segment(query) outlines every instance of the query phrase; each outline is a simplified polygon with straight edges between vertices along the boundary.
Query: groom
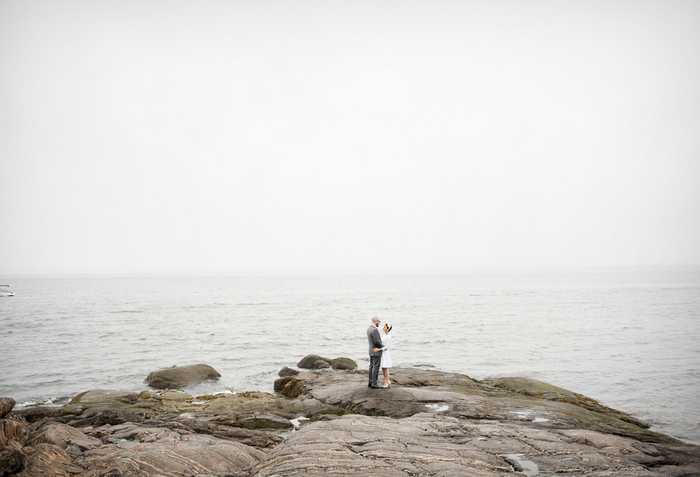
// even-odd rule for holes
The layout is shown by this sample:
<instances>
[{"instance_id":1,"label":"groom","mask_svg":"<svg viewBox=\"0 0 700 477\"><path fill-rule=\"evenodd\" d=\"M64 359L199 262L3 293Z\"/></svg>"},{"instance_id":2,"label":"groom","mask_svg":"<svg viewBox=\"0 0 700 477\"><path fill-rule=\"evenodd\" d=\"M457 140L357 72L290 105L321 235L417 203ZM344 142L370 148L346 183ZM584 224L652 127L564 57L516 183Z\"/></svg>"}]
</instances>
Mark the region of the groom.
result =
<instances>
[{"instance_id":1,"label":"groom","mask_svg":"<svg viewBox=\"0 0 700 477\"><path fill-rule=\"evenodd\" d=\"M372 325L369 326L367 330L367 334L369 345L369 354L370 358L369 373L369 382L368 387L378 389L384 389L378 385L377 382L381 360L382 350L381 351L382 345L380 334L378 327L380 320L378 317L372 317ZM379 351L373 351L378 347Z\"/></svg>"}]
</instances>

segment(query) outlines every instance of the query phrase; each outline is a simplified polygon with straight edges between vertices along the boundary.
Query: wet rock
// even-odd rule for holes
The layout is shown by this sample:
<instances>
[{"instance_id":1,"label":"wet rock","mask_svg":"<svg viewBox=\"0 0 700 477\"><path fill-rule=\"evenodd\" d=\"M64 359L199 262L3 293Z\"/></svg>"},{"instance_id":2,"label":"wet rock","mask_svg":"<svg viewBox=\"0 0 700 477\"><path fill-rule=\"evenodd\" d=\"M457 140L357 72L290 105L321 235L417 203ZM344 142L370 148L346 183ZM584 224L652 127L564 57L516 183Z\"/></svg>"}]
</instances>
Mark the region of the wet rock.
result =
<instances>
[{"instance_id":1,"label":"wet rock","mask_svg":"<svg viewBox=\"0 0 700 477\"><path fill-rule=\"evenodd\" d=\"M297 367L304 369L315 369L316 362L321 361L327 362L330 361L326 358L321 357L317 355L308 355L303 358L297 363Z\"/></svg>"},{"instance_id":2,"label":"wet rock","mask_svg":"<svg viewBox=\"0 0 700 477\"><path fill-rule=\"evenodd\" d=\"M138 413L125 411L97 410L91 410L83 413L80 418L68 421L68 424L75 427L94 427L107 424L112 425L116 425L128 422L140 422L144 420L144 417Z\"/></svg>"},{"instance_id":3,"label":"wet rock","mask_svg":"<svg viewBox=\"0 0 700 477\"><path fill-rule=\"evenodd\" d=\"M61 408L42 406L36 406L25 409L13 411L13 413L21 416L29 422L34 422L45 419L50 418L57 417L63 414L64 410Z\"/></svg>"},{"instance_id":4,"label":"wet rock","mask_svg":"<svg viewBox=\"0 0 700 477\"><path fill-rule=\"evenodd\" d=\"M353 359L342 357L341 357L331 360L331 365L333 369L340 370L351 370L357 368L357 364Z\"/></svg>"},{"instance_id":5,"label":"wet rock","mask_svg":"<svg viewBox=\"0 0 700 477\"><path fill-rule=\"evenodd\" d=\"M357 368L357 364L353 359L341 357L339 358L331 359L312 354L305 357L297 364L298 367L304 369L323 369L331 367L338 370L348 370Z\"/></svg>"},{"instance_id":6,"label":"wet rock","mask_svg":"<svg viewBox=\"0 0 700 477\"><path fill-rule=\"evenodd\" d=\"M314 364L314 369L326 369L331 367L331 366L330 362L324 359L320 359L322 360L317 360Z\"/></svg>"},{"instance_id":7,"label":"wet rock","mask_svg":"<svg viewBox=\"0 0 700 477\"><path fill-rule=\"evenodd\" d=\"M165 389L176 388L199 383L211 380L216 380L222 376L215 369L208 365L200 363L198 364L169 368L153 372L145 379L144 383L151 387L159 389Z\"/></svg>"},{"instance_id":8,"label":"wet rock","mask_svg":"<svg viewBox=\"0 0 700 477\"><path fill-rule=\"evenodd\" d=\"M265 432L260 430L248 429L223 425L207 420L199 420L188 417L180 420L176 423L168 422L158 425L164 427L173 427L180 428L180 425L186 429L194 433L211 435L219 438L231 440L250 446L262 448L273 447L284 439L275 433Z\"/></svg>"},{"instance_id":9,"label":"wet rock","mask_svg":"<svg viewBox=\"0 0 700 477\"><path fill-rule=\"evenodd\" d=\"M12 410L16 403L15 403L14 399L5 397L1 397L3 398L0 398L0 419L3 418Z\"/></svg>"},{"instance_id":10,"label":"wet rock","mask_svg":"<svg viewBox=\"0 0 700 477\"><path fill-rule=\"evenodd\" d=\"M138 396L135 392L130 392L110 390L97 389L84 392L78 395L70 401L69 405L96 403L114 403L133 404L138 400Z\"/></svg>"},{"instance_id":11,"label":"wet rock","mask_svg":"<svg viewBox=\"0 0 700 477\"><path fill-rule=\"evenodd\" d=\"M296 398L305 392L305 388L301 382L293 376L286 377L275 380L273 387L275 391L287 397L292 399Z\"/></svg>"},{"instance_id":12,"label":"wet rock","mask_svg":"<svg viewBox=\"0 0 700 477\"><path fill-rule=\"evenodd\" d=\"M189 394L180 391L170 390L161 393L155 397L159 398L162 401L185 401L192 400L193 396Z\"/></svg>"},{"instance_id":13,"label":"wet rock","mask_svg":"<svg viewBox=\"0 0 700 477\"><path fill-rule=\"evenodd\" d=\"M271 414L263 414L261 415L253 416L242 419L238 422L240 426L249 429L289 429L295 426L288 420L282 417Z\"/></svg>"},{"instance_id":14,"label":"wet rock","mask_svg":"<svg viewBox=\"0 0 700 477\"><path fill-rule=\"evenodd\" d=\"M278 376L283 377L293 376L299 374L299 371L285 366L278 372Z\"/></svg>"}]
</instances>

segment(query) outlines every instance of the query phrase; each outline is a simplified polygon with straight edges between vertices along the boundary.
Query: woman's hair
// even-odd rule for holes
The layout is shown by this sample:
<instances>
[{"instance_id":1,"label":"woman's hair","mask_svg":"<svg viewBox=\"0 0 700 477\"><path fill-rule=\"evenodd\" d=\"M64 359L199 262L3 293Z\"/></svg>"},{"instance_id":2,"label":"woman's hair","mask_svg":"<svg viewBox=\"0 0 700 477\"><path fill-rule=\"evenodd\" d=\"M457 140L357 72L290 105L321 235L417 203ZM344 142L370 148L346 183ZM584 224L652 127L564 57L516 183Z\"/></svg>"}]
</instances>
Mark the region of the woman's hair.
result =
<instances>
[{"instance_id":1,"label":"woman's hair","mask_svg":"<svg viewBox=\"0 0 700 477\"><path fill-rule=\"evenodd\" d=\"M393 326L388 323L385 323L385 327L388 327L388 331L391 331L393 327Z\"/></svg>"}]
</instances>

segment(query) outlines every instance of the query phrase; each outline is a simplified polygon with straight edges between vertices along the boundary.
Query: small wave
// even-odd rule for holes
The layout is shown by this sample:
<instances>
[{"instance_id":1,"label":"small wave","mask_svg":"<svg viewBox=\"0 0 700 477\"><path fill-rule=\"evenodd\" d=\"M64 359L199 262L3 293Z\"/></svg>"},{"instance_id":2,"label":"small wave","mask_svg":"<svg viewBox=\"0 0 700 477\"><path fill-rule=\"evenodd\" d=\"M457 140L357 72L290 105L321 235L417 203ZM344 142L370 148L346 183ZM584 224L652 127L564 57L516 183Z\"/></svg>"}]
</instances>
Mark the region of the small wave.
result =
<instances>
[{"instance_id":1,"label":"small wave","mask_svg":"<svg viewBox=\"0 0 700 477\"><path fill-rule=\"evenodd\" d=\"M15 409L25 409L31 407L42 406L57 407L62 406L70 402L73 397L63 396L61 397L49 397L39 398L35 400L30 400L24 401L20 403L15 404Z\"/></svg>"}]
</instances>

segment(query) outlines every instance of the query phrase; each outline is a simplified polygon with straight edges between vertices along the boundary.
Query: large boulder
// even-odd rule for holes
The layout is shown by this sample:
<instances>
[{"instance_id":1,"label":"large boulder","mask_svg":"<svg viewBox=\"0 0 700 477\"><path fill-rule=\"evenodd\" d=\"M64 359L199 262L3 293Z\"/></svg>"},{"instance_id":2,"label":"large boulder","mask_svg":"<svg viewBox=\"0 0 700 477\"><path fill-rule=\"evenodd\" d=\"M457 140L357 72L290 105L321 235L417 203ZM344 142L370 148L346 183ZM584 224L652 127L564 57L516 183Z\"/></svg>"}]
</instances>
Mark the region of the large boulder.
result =
<instances>
[{"instance_id":1,"label":"large boulder","mask_svg":"<svg viewBox=\"0 0 700 477\"><path fill-rule=\"evenodd\" d=\"M344 357L340 357L332 360L330 363L333 369L340 370L352 370L357 368L357 363L353 360L349 358Z\"/></svg>"},{"instance_id":2,"label":"large boulder","mask_svg":"<svg viewBox=\"0 0 700 477\"><path fill-rule=\"evenodd\" d=\"M293 376L299 374L299 371L293 369L286 366L284 366L278 373L279 377L284 377Z\"/></svg>"},{"instance_id":3,"label":"large boulder","mask_svg":"<svg viewBox=\"0 0 700 477\"><path fill-rule=\"evenodd\" d=\"M320 362L329 363L330 360L327 358L311 354L313 355L308 355L303 358L297 363L297 367L304 369L318 369L324 366Z\"/></svg>"},{"instance_id":4,"label":"large boulder","mask_svg":"<svg viewBox=\"0 0 700 477\"><path fill-rule=\"evenodd\" d=\"M198 364L168 368L150 373L143 383L151 387L159 389L164 389L177 388L220 378L221 374L207 364Z\"/></svg>"},{"instance_id":5,"label":"large boulder","mask_svg":"<svg viewBox=\"0 0 700 477\"><path fill-rule=\"evenodd\" d=\"M312 354L305 357L296 365L300 368L307 369L323 369L332 367L333 369L340 370L349 370L357 368L357 364L353 359L342 357L331 359Z\"/></svg>"}]
</instances>

